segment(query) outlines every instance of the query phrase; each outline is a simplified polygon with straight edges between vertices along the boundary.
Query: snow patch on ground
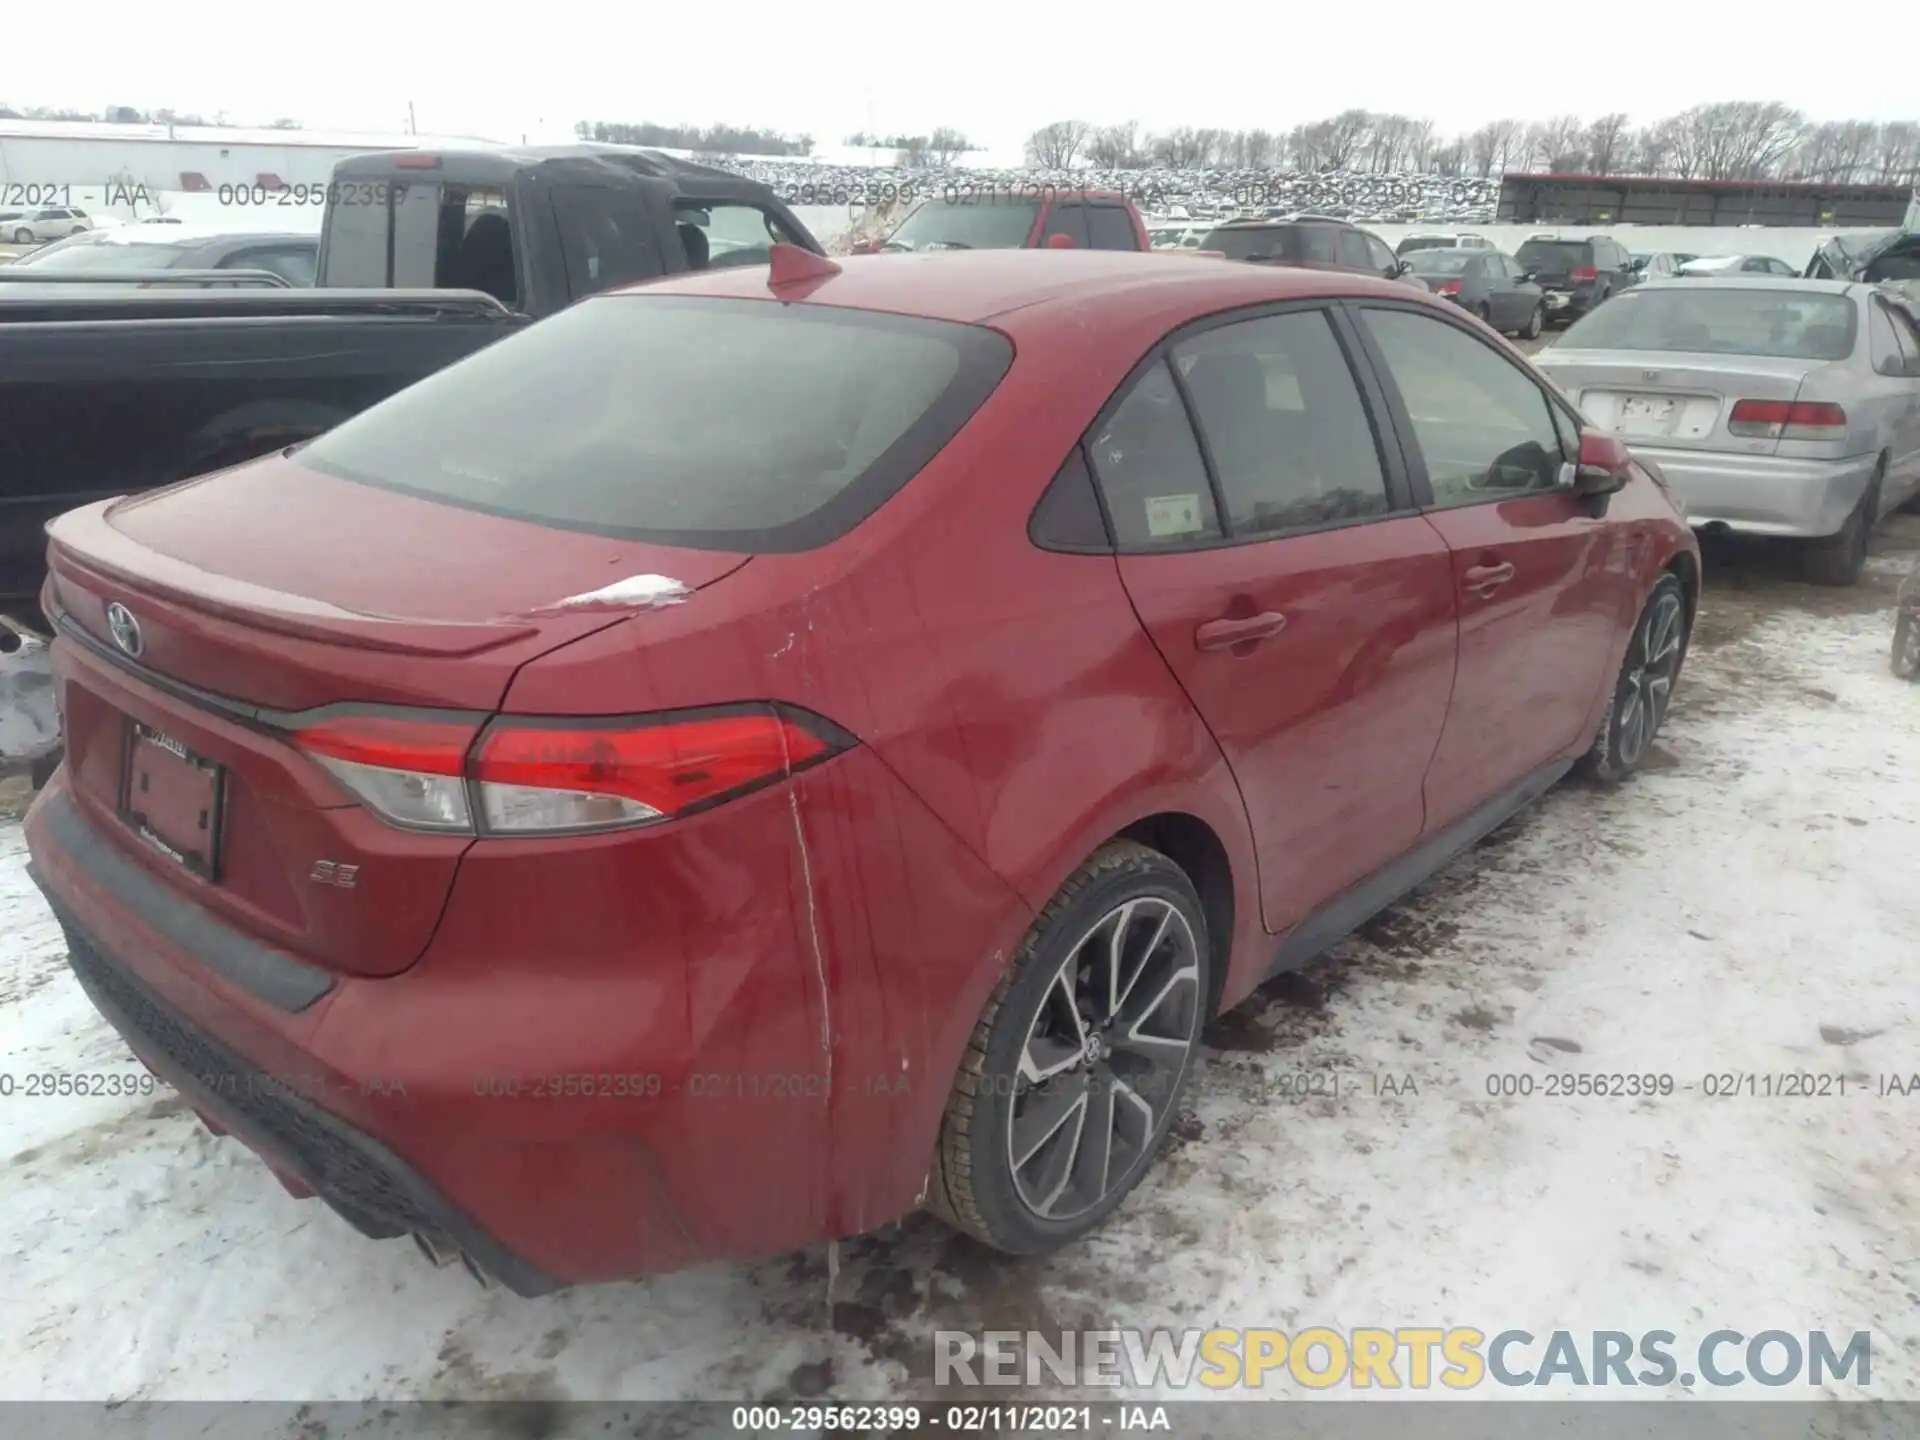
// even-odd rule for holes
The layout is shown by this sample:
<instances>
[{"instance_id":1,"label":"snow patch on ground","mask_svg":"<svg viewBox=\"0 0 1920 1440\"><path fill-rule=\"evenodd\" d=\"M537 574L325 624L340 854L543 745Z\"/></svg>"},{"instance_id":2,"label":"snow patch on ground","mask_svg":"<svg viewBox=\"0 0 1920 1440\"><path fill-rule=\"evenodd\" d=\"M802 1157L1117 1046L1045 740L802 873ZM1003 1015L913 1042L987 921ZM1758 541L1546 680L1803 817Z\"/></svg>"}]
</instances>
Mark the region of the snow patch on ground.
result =
<instances>
[{"instance_id":1,"label":"snow patch on ground","mask_svg":"<svg viewBox=\"0 0 1920 1440\"><path fill-rule=\"evenodd\" d=\"M294 1201L236 1142L209 1138L165 1089L118 1098L26 1099L22 1077L46 1069L134 1077L143 1073L66 973L59 933L26 877L19 828L0 824L0 1069L17 1087L0 1112L0 1398L875 1398L929 1390L934 1329L1305 1325L1674 1330L1684 1348L1714 1329L1874 1332L1873 1396L1917 1398L1920 1099L1880 1098L1873 1077L1918 1071L1913 965L1920 954L1920 691L1888 673L1891 580L1910 557L1877 559L1866 586L1837 599L1751 571L1714 572L1694 654L1653 768L1617 792L1567 784L1308 971L1279 980L1210 1029L1210 1057L1168 1155L1111 1225L1090 1241L1043 1262L991 1255L924 1219L844 1245L830 1313L824 1250L525 1301L425 1265L407 1245L368 1243L317 1203ZM1707 1096L1707 1075L1853 1075L1846 1097ZM1671 1075L1675 1093L1647 1099L1546 1096L1550 1072ZM1498 1076L1531 1077L1532 1097L1490 1097ZM1268 1394L1305 1394L1271 1376Z\"/></svg>"}]
</instances>

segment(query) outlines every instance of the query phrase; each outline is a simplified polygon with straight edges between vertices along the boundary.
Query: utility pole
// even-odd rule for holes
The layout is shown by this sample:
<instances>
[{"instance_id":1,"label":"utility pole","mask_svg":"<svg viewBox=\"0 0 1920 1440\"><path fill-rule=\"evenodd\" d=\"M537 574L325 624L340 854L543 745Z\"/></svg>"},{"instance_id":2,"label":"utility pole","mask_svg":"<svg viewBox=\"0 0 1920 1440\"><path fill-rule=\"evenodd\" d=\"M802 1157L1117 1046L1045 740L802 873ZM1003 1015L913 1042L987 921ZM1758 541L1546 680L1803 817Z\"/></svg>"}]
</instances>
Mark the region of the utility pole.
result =
<instances>
[{"instance_id":1,"label":"utility pole","mask_svg":"<svg viewBox=\"0 0 1920 1440\"><path fill-rule=\"evenodd\" d=\"M414 102L408 101L408 118L409 134L417 137L417 123L416 123Z\"/></svg>"}]
</instances>

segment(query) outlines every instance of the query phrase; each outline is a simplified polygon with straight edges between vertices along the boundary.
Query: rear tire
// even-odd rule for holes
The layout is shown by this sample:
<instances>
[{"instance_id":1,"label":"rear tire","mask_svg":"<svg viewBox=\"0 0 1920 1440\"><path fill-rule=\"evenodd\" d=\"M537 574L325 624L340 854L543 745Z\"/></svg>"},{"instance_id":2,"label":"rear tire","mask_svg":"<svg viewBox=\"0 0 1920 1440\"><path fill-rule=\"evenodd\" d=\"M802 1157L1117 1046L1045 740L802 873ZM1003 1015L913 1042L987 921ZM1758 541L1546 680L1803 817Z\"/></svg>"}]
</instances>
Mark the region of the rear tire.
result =
<instances>
[{"instance_id":1,"label":"rear tire","mask_svg":"<svg viewBox=\"0 0 1920 1440\"><path fill-rule=\"evenodd\" d=\"M1811 543L1801 553L1801 574L1810 584L1838 587L1851 586L1858 582L1868 555L1878 507L1883 461L1866 491L1838 534Z\"/></svg>"},{"instance_id":2,"label":"rear tire","mask_svg":"<svg viewBox=\"0 0 1920 1440\"><path fill-rule=\"evenodd\" d=\"M45 787L59 766L64 757L64 744L33 762L30 768L30 781L32 789L37 792Z\"/></svg>"},{"instance_id":3,"label":"rear tire","mask_svg":"<svg viewBox=\"0 0 1920 1440\"><path fill-rule=\"evenodd\" d=\"M1644 762L1668 710L1687 651L1690 625L1684 588L1676 576L1667 571L1654 584L1628 644L1615 687L1592 746L1576 767L1588 778L1614 785L1631 776Z\"/></svg>"},{"instance_id":4,"label":"rear tire","mask_svg":"<svg viewBox=\"0 0 1920 1440\"><path fill-rule=\"evenodd\" d=\"M1897 613L1892 647L1891 668L1897 678L1910 681L1920 679L1920 612L1911 607L1903 606Z\"/></svg>"},{"instance_id":5,"label":"rear tire","mask_svg":"<svg viewBox=\"0 0 1920 1440\"><path fill-rule=\"evenodd\" d=\"M1207 1005L1211 964L1206 922L1192 882L1168 857L1131 841L1114 841L1101 849L1067 881L1039 917L982 1011L960 1066L941 1127L928 1189L929 1206L951 1225L1000 1250L1022 1254L1048 1253L1103 1224L1151 1166L1194 1066Z\"/></svg>"}]
</instances>

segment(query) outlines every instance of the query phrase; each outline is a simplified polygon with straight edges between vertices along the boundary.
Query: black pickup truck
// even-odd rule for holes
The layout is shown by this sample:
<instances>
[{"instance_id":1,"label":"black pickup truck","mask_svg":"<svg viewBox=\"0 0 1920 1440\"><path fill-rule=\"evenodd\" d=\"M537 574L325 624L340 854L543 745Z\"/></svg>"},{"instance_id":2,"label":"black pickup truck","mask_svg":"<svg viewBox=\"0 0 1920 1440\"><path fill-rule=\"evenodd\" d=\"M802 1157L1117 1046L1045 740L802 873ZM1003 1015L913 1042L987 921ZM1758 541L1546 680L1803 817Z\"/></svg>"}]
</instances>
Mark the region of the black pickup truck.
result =
<instances>
[{"instance_id":1,"label":"black pickup truck","mask_svg":"<svg viewBox=\"0 0 1920 1440\"><path fill-rule=\"evenodd\" d=\"M315 288L207 288L176 272L115 274L113 287L33 282L33 267L0 274L0 613L44 632L36 598L45 576L43 526L54 514L98 499L153 488L297 443L526 324L600 289L691 269L765 262L774 242L823 248L768 187L721 170L630 147L580 145L392 152L348 158L336 166L326 196ZM296 190L283 192L290 207L312 199Z\"/></svg>"}]
</instances>

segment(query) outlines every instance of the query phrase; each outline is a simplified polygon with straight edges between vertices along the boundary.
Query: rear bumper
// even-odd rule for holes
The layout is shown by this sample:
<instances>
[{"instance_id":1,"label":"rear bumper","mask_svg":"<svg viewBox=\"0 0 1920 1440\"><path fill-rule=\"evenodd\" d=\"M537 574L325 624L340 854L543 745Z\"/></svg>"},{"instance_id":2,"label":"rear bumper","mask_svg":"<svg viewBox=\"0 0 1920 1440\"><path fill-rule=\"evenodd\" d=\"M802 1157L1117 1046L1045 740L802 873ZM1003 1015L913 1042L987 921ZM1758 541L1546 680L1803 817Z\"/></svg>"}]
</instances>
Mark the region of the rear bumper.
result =
<instances>
[{"instance_id":1,"label":"rear bumper","mask_svg":"<svg viewBox=\"0 0 1920 1440\"><path fill-rule=\"evenodd\" d=\"M1864 494L1874 472L1875 456L1864 456L1835 461L1658 448L1635 444L1633 452L1657 463L1687 508L1687 519L1695 528L1720 527L1761 536L1816 538L1837 534Z\"/></svg>"}]
</instances>

